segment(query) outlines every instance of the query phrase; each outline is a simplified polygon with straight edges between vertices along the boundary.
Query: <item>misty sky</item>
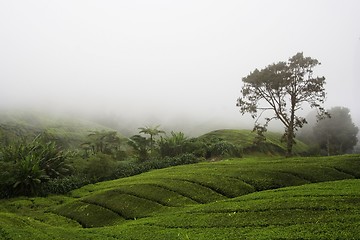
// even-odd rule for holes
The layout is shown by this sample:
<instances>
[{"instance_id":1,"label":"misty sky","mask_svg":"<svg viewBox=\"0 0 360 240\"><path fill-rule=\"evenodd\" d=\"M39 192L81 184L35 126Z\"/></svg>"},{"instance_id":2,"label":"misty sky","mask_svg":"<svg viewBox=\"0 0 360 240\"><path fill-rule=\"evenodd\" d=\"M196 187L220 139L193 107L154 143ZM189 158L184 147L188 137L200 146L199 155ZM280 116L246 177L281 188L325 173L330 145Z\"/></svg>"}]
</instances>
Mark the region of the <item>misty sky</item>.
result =
<instances>
[{"instance_id":1,"label":"misty sky","mask_svg":"<svg viewBox=\"0 0 360 240\"><path fill-rule=\"evenodd\" d=\"M242 117L235 105L242 85L241 79L256 68L262 68L274 62L285 61L298 52L317 59L323 64L314 73L326 76L328 97L325 107L342 106L349 107L354 118L360 122L360 115L358 111L360 78L360 0L318 0L234 1L188 0L177 1L165 0L134 0L130 1L90 0L0 0L0 107L35 107L84 112L92 112L106 115L112 113L136 119L154 117L159 120L176 118L181 115L198 121L225 120L229 123L237 123Z\"/></svg>"}]
</instances>

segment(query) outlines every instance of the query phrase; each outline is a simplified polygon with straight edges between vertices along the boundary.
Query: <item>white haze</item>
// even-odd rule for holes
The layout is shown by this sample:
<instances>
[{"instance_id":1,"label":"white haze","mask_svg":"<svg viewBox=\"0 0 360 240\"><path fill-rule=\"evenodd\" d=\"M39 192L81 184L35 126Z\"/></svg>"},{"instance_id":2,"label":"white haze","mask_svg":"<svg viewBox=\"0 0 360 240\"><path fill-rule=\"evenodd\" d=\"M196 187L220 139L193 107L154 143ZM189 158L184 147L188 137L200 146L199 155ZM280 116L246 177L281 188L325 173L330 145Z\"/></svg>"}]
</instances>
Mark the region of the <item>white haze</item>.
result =
<instances>
[{"instance_id":1,"label":"white haze","mask_svg":"<svg viewBox=\"0 0 360 240\"><path fill-rule=\"evenodd\" d=\"M100 119L111 118L120 125L130 124L132 128L149 124L166 124L171 122L183 131L183 124L190 123L192 129L202 129L207 124L220 128L248 128L253 125L250 117L241 115L235 105L242 84L241 79L256 68L262 68L274 62L285 60L301 51L306 56L317 58L322 64L315 73L326 77L328 97L325 107L342 106L350 108L354 119L360 123L360 114L358 110L360 79L360 0L319 0L233 1L185 0L181 1L159 0L152 1L144 0L125 1L97 0L42 0L2 0L0 4L0 107L5 108L26 108L95 116Z\"/></svg>"}]
</instances>

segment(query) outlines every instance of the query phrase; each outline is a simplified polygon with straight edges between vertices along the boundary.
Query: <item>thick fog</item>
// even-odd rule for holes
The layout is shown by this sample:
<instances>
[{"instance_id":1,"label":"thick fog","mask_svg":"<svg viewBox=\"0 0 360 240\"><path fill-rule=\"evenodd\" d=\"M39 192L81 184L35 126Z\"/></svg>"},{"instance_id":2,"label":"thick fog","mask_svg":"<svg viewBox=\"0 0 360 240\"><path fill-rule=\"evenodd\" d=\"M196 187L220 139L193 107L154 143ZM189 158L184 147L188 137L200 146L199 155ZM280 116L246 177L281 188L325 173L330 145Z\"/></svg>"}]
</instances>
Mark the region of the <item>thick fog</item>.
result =
<instances>
[{"instance_id":1,"label":"thick fog","mask_svg":"<svg viewBox=\"0 0 360 240\"><path fill-rule=\"evenodd\" d=\"M2 0L0 4L0 107L5 108L18 108L43 109L71 114L84 114L135 125L176 123L180 127L185 123L192 123L192 128L200 128L208 124L224 128L228 127L243 128L252 126L251 117L241 115L235 105L242 85L241 79L256 68L262 68L271 63L286 60L298 52L319 60L323 64L315 70L315 74L326 77L328 97L325 107L342 106L350 108L354 120L360 122L359 104L360 58L360 1L356 0L258 1L232 1L186 0L181 1L155 0L114 1L88 0L69 1L28 0Z\"/></svg>"}]
</instances>

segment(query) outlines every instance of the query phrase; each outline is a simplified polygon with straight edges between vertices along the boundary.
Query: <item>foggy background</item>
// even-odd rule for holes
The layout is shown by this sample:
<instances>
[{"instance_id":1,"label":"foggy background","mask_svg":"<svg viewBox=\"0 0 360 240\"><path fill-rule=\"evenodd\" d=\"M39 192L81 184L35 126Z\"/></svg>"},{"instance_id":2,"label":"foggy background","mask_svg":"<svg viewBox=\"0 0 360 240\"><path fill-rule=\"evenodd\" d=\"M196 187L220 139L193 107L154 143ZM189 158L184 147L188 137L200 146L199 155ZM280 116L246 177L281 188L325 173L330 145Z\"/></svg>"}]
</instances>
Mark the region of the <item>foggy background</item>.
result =
<instances>
[{"instance_id":1,"label":"foggy background","mask_svg":"<svg viewBox=\"0 0 360 240\"><path fill-rule=\"evenodd\" d=\"M359 101L360 51L360 0L258 1L216 1L184 0L180 1L158 0L153 1L141 0L130 1L70 0L54 1L0 0L0 107L4 109L32 109L92 117L113 126L135 130L139 127L151 124L175 128L190 133L208 128L250 128L254 125L250 117L241 115L235 105L242 85L241 79L257 68L262 68L274 62L285 61L299 51L305 55L317 59L323 64L315 69L315 75L326 76L328 97L325 107L342 106L349 107L355 124L360 123Z\"/></svg>"}]
</instances>

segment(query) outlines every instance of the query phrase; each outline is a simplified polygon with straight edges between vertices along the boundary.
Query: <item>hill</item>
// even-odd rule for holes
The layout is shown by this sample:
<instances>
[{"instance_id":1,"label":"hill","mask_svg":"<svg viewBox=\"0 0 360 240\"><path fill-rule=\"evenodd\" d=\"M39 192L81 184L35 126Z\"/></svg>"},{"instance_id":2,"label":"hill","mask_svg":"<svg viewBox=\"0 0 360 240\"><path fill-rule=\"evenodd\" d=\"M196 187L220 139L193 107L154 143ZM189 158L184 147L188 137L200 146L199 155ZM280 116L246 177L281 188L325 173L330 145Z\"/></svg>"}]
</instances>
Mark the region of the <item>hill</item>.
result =
<instances>
[{"instance_id":1,"label":"hill","mask_svg":"<svg viewBox=\"0 0 360 240\"><path fill-rule=\"evenodd\" d=\"M347 155L333 157L311 158L254 158L236 159L187 165L152 171L135 176L86 186L72 192L67 196L52 196L45 198L19 198L0 201L0 236L4 239L46 239L230 239L304 238L309 239L323 239L356 238L360 237L360 230L357 223L360 219L360 181L360 155Z\"/></svg>"},{"instance_id":2,"label":"hill","mask_svg":"<svg viewBox=\"0 0 360 240\"><path fill-rule=\"evenodd\" d=\"M286 151L286 143L281 141L282 135L283 134L272 132L265 133L266 141L259 146L254 146L253 142L256 136L256 133L250 130L242 130L225 129L221 130L218 130L207 133L198 138L207 141L212 141L216 139L221 139L229 142L242 148L245 153L258 153L260 152L270 154L280 154L284 155ZM310 148L304 143L296 139L296 144L294 144L293 151L296 154L305 154Z\"/></svg>"},{"instance_id":3,"label":"hill","mask_svg":"<svg viewBox=\"0 0 360 240\"><path fill-rule=\"evenodd\" d=\"M92 131L115 131L115 130L100 124L82 119L67 117L63 115L59 115L36 111L2 111L0 114L0 143L6 144L12 141L16 141L22 138L32 139L40 133L44 133L57 142L65 147L74 148L78 147L84 140L87 135ZM266 133L266 141L260 146L254 146L253 142L256 134L249 130L243 130L223 129L210 132L195 138L210 142L219 139L227 141L241 148L246 153L256 153L260 152L268 154L275 154L280 155L285 153L286 146L281 140L282 134L271 132ZM294 154L304 154L308 149L307 145L300 141L296 140L294 147Z\"/></svg>"},{"instance_id":4,"label":"hill","mask_svg":"<svg viewBox=\"0 0 360 240\"><path fill-rule=\"evenodd\" d=\"M32 139L40 133L44 133L61 145L71 148L79 146L84 140L87 135L92 131L99 131L103 130L110 131L114 131L114 130L92 122L80 119L61 116L60 115L50 114L42 112L31 111L20 111L16 112L8 111L0 112L0 143L4 144L24 138Z\"/></svg>"}]
</instances>

